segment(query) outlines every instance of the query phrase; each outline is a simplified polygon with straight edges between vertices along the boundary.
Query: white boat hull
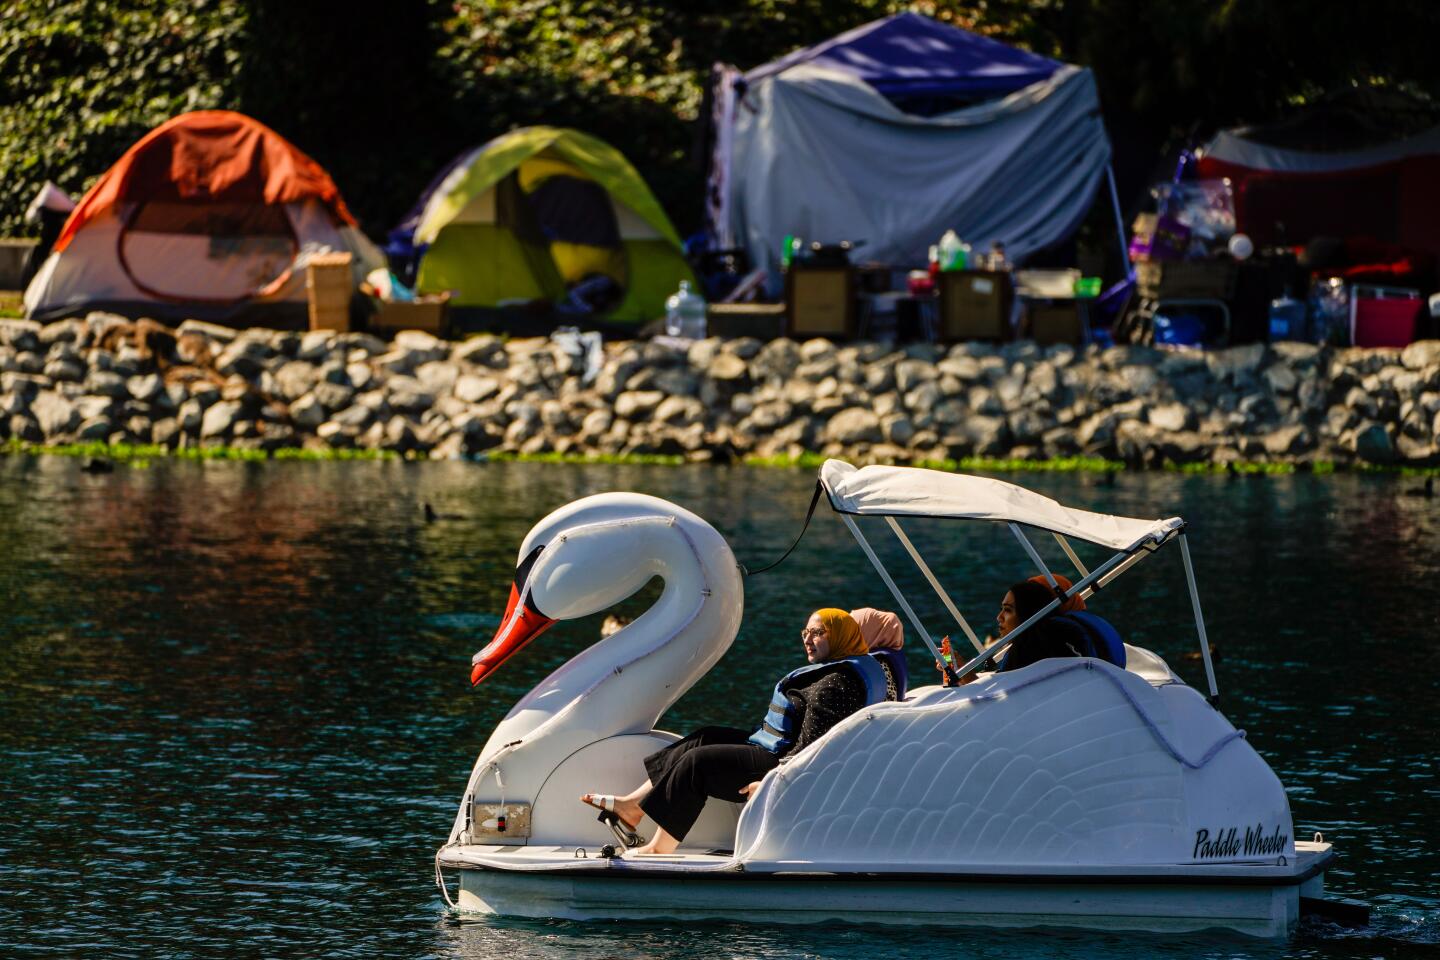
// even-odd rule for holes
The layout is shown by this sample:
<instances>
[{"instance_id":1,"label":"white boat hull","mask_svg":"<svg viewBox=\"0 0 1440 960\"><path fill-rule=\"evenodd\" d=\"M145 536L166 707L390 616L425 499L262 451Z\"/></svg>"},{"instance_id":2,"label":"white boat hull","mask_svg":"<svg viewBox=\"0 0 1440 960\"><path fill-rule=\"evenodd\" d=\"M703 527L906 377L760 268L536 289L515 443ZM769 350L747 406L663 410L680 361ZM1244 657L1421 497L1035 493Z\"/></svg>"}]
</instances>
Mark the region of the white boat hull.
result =
<instances>
[{"instance_id":1,"label":"white boat hull","mask_svg":"<svg viewBox=\"0 0 1440 960\"><path fill-rule=\"evenodd\" d=\"M479 865L478 858L496 864L501 855L468 856L456 850L445 865L459 868L457 916L477 920L488 915L579 920L722 920L780 924L840 921L865 924L967 926L1001 928L1055 928L1176 933L1221 929L1262 938L1285 937L1298 922L1301 896L1318 897L1323 891L1324 870L1332 857L1329 845L1301 843L1294 865L1185 865L1141 871L1014 871L968 874L809 873L796 869L761 872L725 857L692 855L630 861L597 859L561 861L562 851L529 850L516 858L515 868Z\"/></svg>"}]
</instances>

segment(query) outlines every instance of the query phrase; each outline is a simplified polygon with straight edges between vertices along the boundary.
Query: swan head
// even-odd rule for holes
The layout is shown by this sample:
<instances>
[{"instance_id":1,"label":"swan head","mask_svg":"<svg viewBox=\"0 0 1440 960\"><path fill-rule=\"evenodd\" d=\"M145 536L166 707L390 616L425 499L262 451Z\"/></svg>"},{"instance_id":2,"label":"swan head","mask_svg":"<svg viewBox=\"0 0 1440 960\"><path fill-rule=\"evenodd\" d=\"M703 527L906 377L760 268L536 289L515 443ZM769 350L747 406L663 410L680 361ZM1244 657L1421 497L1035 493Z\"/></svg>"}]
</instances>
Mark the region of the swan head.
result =
<instances>
[{"instance_id":1,"label":"swan head","mask_svg":"<svg viewBox=\"0 0 1440 960\"><path fill-rule=\"evenodd\" d=\"M477 685L557 621L585 617L606 609L633 595L654 577L666 573L655 536L683 519L689 513L659 499L633 494L602 494L584 498L552 513L533 528L522 543L506 610L493 640L472 658L471 684Z\"/></svg>"}]
</instances>

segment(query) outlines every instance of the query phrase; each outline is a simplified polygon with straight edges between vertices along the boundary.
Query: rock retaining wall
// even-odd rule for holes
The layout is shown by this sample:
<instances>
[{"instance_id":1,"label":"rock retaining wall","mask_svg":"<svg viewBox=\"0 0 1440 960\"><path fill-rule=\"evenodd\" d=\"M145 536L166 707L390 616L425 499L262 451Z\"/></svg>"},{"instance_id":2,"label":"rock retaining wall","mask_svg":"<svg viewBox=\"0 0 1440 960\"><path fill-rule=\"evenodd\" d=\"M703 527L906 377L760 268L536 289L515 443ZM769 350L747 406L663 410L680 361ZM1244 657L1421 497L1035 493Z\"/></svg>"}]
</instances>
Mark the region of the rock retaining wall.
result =
<instances>
[{"instance_id":1,"label":"rock retaining wall","mask_svg":"<svg viewBox=\"0 0 1440 960\"><path fill-rule=\"evenodd\" d=\"M602 366L588 369L584 349L542 339L506 340L483 336L452 344L413 330L388 343L364 333L236 331L191 321L177 329L100 313L43 326L29 321L0 321L0 437L46 445L90 441L172 446L224 445L255 449L360 447L442 458L490 453L673 454L699 460L820 453L864 461L1096 456L1147 466L1234 461L1440 463L1440 341L1425 341L1401 350L1332 350L1294 343L1243 346L1205 353L1173 353L1138 347L1078 350L1029 344L935 346L708 339L681 349L658 342L607 343Z\"/></svg>"}]
</instances>

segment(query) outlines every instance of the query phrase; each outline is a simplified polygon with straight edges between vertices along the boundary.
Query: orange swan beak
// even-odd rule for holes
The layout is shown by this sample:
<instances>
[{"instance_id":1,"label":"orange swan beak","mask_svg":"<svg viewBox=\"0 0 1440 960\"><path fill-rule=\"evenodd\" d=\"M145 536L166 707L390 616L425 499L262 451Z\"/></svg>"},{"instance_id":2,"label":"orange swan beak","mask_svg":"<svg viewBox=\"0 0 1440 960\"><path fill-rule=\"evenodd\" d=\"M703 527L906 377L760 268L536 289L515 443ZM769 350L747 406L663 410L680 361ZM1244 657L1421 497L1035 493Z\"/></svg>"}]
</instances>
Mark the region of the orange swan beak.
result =
<instances>
[{"instance_id":1,"label":"orange swan beak","mask_svg":"<svg viewBox=\"0 0 1440 960\"><path fill-rule=\"evenodd\" d=\"M509 601L500 626L492 640L472 659L471 685L476 686L508 659L531 642L556 621L540 613L530 601L528 593L522 596L517 585L512 583Z\"/></svg>"}]
</instances>

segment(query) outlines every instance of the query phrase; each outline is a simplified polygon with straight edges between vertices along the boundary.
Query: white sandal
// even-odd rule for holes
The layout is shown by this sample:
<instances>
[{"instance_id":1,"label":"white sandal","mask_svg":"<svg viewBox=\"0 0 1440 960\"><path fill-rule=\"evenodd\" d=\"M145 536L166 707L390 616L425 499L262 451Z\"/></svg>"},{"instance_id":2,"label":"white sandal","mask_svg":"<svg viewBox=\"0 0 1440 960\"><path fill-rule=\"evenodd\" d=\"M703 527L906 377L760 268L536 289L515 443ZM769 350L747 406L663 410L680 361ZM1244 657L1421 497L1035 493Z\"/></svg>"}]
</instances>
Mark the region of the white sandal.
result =
<instances>
[{"instance_id":1,"label":"white sandal","mask_svg":"<svg viewBox=\"0 0 1440 960\"><path fill-rule=\"evenodd\" d=\"M646 843L646 838L637 833L638 824L632 825L623 820L615 811L616 797L612 795L596 794L588 794L588 800L582 798L582 802L599 810L597 820L607 825L623 848L642 846Z\"/></svg>"}]
</instances>

